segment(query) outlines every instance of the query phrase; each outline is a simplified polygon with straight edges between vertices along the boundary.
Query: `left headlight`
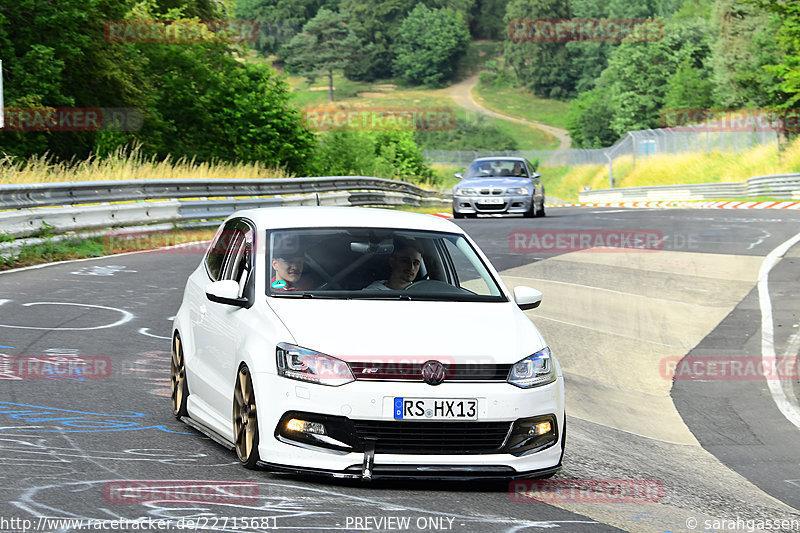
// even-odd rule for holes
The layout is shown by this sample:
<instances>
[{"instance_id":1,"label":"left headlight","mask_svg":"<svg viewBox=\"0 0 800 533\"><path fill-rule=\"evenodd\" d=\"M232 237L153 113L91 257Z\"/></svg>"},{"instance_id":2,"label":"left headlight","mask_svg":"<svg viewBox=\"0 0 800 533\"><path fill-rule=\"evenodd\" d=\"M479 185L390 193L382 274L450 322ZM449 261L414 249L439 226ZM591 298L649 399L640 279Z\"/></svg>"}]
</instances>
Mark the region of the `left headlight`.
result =
<instances>
[{"instance_id":1,"label":"left headlight","mask_svg":"<svg viewBox=\"0 0 800 533\"><path fill-rule=\"evenodd\" d=\"M354 378L349 366L345 361L308 349L286 343L279 343L276 348L277 370L279 375L291 379L331 386L340 386L352 382Z\"/></svg>"},{"instance_id":2,"label":"left headlight","mask_svg":"<svg viewBox=\"0 0 800 533\"><path fill-rule=\"evenodd\" d=\"M507 190L507 193L510 194L527 195L531 194L531 190L527 188L523 187L519 187L521 188L511 188Z\"/></svg>"},{"instance_id":3,"label":"left headlight","mask_svg":"<svg viewBox=\"0 0 800 533\"><path fill-rule=\"evenodd\" d=\"M475 195L476 193L474 188L462 187L464 188L457 188L454 190L454 194L457 195Z\"/></svg>"},{"instance_id":4,"label":"left headlight","mask_svg":"<svg viewBox=\"0 0 800 533\"><path fill-rule=\"evenodd\" d=\"M514 364L509 372L507 382L513 385L523 388L530 388L545 385L553 382L556 378L555 366L549 348L545 348L525 358Z\"/></svg>"}]
</instances>

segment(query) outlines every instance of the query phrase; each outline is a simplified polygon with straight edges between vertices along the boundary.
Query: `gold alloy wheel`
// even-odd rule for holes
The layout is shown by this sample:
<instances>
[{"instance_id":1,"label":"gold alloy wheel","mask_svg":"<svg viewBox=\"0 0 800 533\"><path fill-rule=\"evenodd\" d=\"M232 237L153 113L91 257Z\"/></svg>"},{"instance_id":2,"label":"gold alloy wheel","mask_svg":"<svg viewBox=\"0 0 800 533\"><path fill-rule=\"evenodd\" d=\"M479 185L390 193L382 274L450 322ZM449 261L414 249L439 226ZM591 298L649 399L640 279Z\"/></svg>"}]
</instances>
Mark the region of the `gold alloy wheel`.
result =
<instances>
[{"instance_id":1,"label":"gold alloy wheel","mask_svg":"<svg viewBox=\"0 0 800 533\"><path fill-rule=\"evenodd\" d=\"M171 370L171 394L173 414L179 418L188 414L187 409L188 387L186 379L186 374L184 356L180 337L177 333L173 339L172 347Z\"/></svg>"},{"instance_id":2,"label":"gold alloy wheel","mask_svg":"<svg viewBox=\"0 0 800 533\"><path fill-rule=\"evenodd\" d=\"M254 468L259 459L258 448L258 425L255 398L251 376L247 367L243 366L239 369L234 395L233 416L234 426L235 446L239 459L246 468Z\"/></svg>"}]
</instances>

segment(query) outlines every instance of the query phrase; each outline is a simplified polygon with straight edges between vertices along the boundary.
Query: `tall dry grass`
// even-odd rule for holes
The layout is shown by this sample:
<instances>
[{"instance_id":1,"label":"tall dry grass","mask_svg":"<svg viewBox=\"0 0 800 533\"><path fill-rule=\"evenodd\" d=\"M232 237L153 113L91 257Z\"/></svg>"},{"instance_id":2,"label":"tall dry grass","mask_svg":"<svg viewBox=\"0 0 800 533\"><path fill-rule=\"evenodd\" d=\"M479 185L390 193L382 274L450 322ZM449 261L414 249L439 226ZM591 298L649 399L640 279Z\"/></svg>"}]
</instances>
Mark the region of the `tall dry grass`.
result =
<instances>
[{"instance_id":1,"label":"tall dry grass","mask_svg":"<svg viewBox=\"0 0 800 533\"><path fill-rule=\"evenodd\" d=\"M0 158L0 183L10 184L98 180L152 179L179 178L278 178L291 177L285 170L265 166L259 163L200 162L184 157L174 159L168 156L163 159L143 155L138 147L127 148L123 147L104 157L93 155L84 160L58 161L47 155L31 157L27 159L15 159L9 156Z\"/></svg>"},{"instance_id":2,"label":"tall dry grass","mask_svg":"<svg viewBox=\"0 0 800 533\"><path fill-rule=\"evenodd\" d=\"M634 169L632 155L614 159L613 168L616 187L630 187L705 183L740 182L756 176L800 172L800 137L781 150L775 145L762 145L740 153L703 152L657 155L643 158L638 156ZM609 188L608 164L600 165L583 165L565 169L550 169L543 167L541 172L545 181L548 195L565 200L577 200L579 191L588 186L594 189ZM548 182L548 170L552 170L553 180Z\"/></svg>"}]
</instances>

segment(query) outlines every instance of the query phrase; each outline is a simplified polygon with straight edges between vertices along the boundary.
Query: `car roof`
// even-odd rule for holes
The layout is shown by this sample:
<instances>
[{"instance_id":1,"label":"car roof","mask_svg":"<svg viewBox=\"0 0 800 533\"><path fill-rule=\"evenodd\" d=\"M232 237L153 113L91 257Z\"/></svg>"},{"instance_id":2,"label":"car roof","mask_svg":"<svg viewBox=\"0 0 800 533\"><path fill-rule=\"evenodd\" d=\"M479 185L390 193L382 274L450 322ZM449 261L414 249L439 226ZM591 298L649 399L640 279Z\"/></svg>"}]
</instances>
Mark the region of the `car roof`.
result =
<instances>
[{"instance_id":1,"label":"car roof","mask_svg":"<svg viewBox=\"0 0 800 533\"><path fill-rule=\"evenodd\" d=\"M236 212L228 218L245 217L253 221L259 229L286 228L336 227L358 227L391 228L436 231L464 234L458 226L443 218L431 215L376 208L320 206L299 206L297 207L272 207L242 210Z\"/></svg>"},{"instance_id":2,"label":"car roof","mask_svg":"<svg viewBox=\"0 0 800 533\"><path fill-rule=\"evenodd\" d=\"M525 157L515 156L499 156L495 157L486 157L474 159L472 163L478 162L493 161L525 161Z\"/></svg>"}]
</instances>

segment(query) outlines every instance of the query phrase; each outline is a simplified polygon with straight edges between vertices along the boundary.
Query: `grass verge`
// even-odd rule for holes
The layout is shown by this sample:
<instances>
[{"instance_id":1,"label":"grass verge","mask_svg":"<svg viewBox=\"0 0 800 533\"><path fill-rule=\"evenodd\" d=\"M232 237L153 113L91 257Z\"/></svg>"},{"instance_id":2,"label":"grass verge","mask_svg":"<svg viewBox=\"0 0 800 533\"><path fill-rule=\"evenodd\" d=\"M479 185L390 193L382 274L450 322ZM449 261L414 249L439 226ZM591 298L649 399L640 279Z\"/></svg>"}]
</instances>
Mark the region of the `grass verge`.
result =
<instances>
[{"instance_id":1,"label":"grass verge","mask_svg":"<svg viewBox=\"0 0 800 533\"><path fill-rule=\"evenodd\" d=\"M192 179L213 178L276 178L291 177L288 173L280 169L268 167L260 163L199 162L186 158L172 159L168 157L162 160L146 157L135 147L130 149L121 148L105 157L90 156L87 160L57 162L48 156L33 156L25 160L8 157L0 157L0 183L10 184L100 180L186 178Z\"/></svg>"},{"instance_id":2,"label":"grass verge","mask_svg":"<svg viewBox=\"0 0 800 533\"><path fill-rule=\"evenodd\" d=\"M526 120L545 124L567 129L567 115L570 106L569 102L537 97L523 88L510 86L512 84L496 83L485 83L480 81L474 90L475 99L485 107L496 112Z\"/></svg>"},{"instance_id":3,"label":"grass verge","mask_svg":"<svg viewBox=\"0 0 800 533\"><path fill-rule=\"evenodd\" d=\"M59 261L106 256L120 253L154 249L192 242L210 240L213 236L216 229L160 231L149 233L133 233L127 234L110 231L105 236L85 237L77 236L59 240L46 236L43 242L36 244L26 244L7 255L0 255L0 271Z\"/></svg>"},{"instance_id":4,"label":"grass verge","mask_svg":"<svg viewBox=\"0 0 800 533\"><path fill-rule=\"evenodd\" d=\"M743 182L755 176L800 172L800 138L780 149L774 145L763 145L738 153L704 152L656 155L645 158L637 158L635 168L631 156L617 158L613 164L615 187L630 187L731 182ZM609 189L608 164L598 165L584 165L573 167L542 167L540 171L545 181L547 194L568 201L576 201L580 190L587 186L593 189Z\"/></svg>"}]
</instances>

